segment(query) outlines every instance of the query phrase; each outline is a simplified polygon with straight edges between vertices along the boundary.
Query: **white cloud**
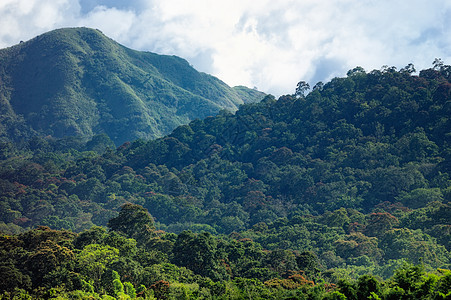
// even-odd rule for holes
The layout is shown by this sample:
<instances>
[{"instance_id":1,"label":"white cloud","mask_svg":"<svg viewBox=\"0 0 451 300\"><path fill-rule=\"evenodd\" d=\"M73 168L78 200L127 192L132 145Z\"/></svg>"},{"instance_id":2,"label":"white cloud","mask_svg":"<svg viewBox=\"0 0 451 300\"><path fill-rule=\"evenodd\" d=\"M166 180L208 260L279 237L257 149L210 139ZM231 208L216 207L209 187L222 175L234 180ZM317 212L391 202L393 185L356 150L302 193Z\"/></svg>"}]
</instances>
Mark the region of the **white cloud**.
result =
<instances>
[{"instance_id":1,"label":"white cloud","mask_svg":"<svg viewBox=\"0 0 451 300\"><path fill-rule=\"evenodd\" d=\"M77 26L82 26L95 28L100 29L106 34L110 37L117 41L126 41L134 22L136 16L133 11L127 10L120 10L116 8L110 8L103 6L96 6L93 10L83 17L83 19L79 20Z\"/></svg>"},{"instance_id":2,"label":"white cloud","mask_svg":"<svg viewBox=\"0 0 451 300\"><path fill-rule=\"evenodd\" d=\"M370 70L386 65L401 67L413 62L418 69L429 67L435 57L441 57L448 64L451 59L451 5L450 1L432 0L391 0L331 0L327 1L305 0L256 1L246 0L188 0L134 0L128 1L108 0L2 0L0 4L0 47L5 47L55 28L71 26L84 26L97 28L124 45L136 49L184 57L199 70L215 75L231 85L243 84L276 94L292 93L298 80L306 80L313 84L320 80L325 81L334 76L343 76L347 70L358 65Z\"/></svg>"},{"instance_id":3,"label":"white cloud","mask_svg":"<svg viewBox=\"0 0 451 300\"><path fill-rule=\"evenodd\" d=\"M79 13L80 7L77 0L2 0L0 4L0 47L6 47L17 43L21 40L27 40L44 32L60 27L74 24L79 17Z\"/></svg>"}]
</instances>

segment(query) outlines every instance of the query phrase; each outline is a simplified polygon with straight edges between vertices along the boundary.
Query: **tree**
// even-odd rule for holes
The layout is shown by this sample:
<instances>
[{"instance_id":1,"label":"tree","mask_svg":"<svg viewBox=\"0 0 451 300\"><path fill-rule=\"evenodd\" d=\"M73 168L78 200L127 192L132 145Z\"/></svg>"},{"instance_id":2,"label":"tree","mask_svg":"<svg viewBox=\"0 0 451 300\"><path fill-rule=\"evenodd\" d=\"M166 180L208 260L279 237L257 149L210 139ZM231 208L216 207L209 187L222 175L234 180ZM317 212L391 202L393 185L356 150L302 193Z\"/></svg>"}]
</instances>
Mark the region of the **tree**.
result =
<instances>
[{"instance_id":1,"label":"tree","mask_svg":"<svg viewBox=\"0 0 451 300\"><path fill-rule=\"evenodd\" d=\"M444 65L444 63L442 59L440 58L435 58L433 64L433 69L439 71L440 71L440 70Z\"/></svg>"},{"instance_id":2,"label":"tree","mask_svg":"<svg viewBox=\"0 0 451 300\"><path fill-rule=\"evenodd\" d=\"M51 240L46 241L41 243L34 252L31 253L27 259L27 268L33 271L34 276L34 280L39 281L40 277L54 270L58 270L65 267L73 261L75 257L74 253L66 247L62 246Z\"/></svg>"},{"instance_id":3,"label":"tree","mask_svg":"<svg viewBox=\"0 0 451 300\"><path fill-rule=\"evenodd\" d=\"M368 236L374 236L378 237L383 235L386 231L390 230L395 226L399 224L399 220L394 216L389 213L385 212L375 213L370 214L364 233Z\"/></svg>"},{"instance_id":4,"label":"tree","mask_svg":"<svg viewBox=\"0 0 451 300\"><path fill-rule=\"evenodd\" d=\"M305 92L309 90L310 89L310 85L306 82L305 81L301 81L297 83L296 91L295 92L295 96L300 97L298 98L303 98L305 96Z\"/></svg>"},{"instance_id":5,"label":"tree","mask_svg":"<svg viewBox=\"0 0 451 300\"><path fill-rule=\"evenodd\" d=\"M94 284L100 285L100 281L106 270L108 265L119 258L119 250L110 246L104 246L96 244L90 244L85 247L77 256L78 264L82 274L91 279L94 280Z\"/></svg>"},{"instance_id":6,"label":"tree","mask_svg":"<svg viewBox=\"0 0 451 300\"><path fill-rule=\"evenodd\" d=\"M195 234L190 231L183 231L178 237L174 245L173 252L173 260L176 265L183 266L190 269L200 275L209 277L215 280L219 280L226 279L227 275L224 268L221 268L217 250L217 243L213 236L209 233L203 232L205 233Z\"/></svg>"},{"instance_id":7,"label":"tree","mask_svg":"<svg viewBox=\"0 0 451 300\"><path fill-rule=\"evenodd\" d=\"M332 227L339 227L343 228L348 226L351 221L347 213L346 209L342 207L342 208L336 210L332 212L327 212L323 214L323 220L324 224L329 226Z\"/></svg>"},{"instance_id":8,"label":"tree","mask_svg":"<svg viewBox=\"0 0 451 300\"><path fill-rule=\"evenodd\" d=\"M388 260L391 259L399 259L403 258L415 263L420 263L422 260L431 266L436 267L446 264L449 260L449 253L442 245L437 245L436 241L430 236L421 232L421 230L411 230L407 228L402 228L396 229L396 228L386 232L379 240L379 247L384 253L384 259Z\"/></svg>"},{"instance_id":9,"label":"tree","mask_svg":"<svg viewBox=\"0 0 451 300\"><path fill-rule=\"evenodd\" d=\"M381 257L381 251L378 247L378 242L376 238L372 237L368 237L361 233L357 232L349 235L344 236L344 238L336 240L334 244L336 248L336 253L340 256L344 258L354 257L358 257L364 255L374 258L376 260Z\"/></svg>"},{"instance_id":10,"label":"tree","mask_svg":"<svg viewBox=\"0 0 451 300\"><path fill-rule=\"evenodd\" d=\"M296 262L300 270L304 271L307 275L311 275L316 274L320 271L320 264L318 259L316 255L311 251L304 251L296 257Z\"/></svg>"},{"instance_id":11,"label":"tree","mask_svg":"<svg viewBox=\"0 0 451 300\"><path fill-rule=\"evenodd\" d=\"M324 87L324 83L320 81L316 83L313 88L313 91L321 91Z\"/></svg>"},{"instance_id":12,"label":"tree","mask_svg":"<svg viewBox=\"0 0 451 300\"><path fill-rule=\"evenodd\" d=\"M82 232L75 238L74 242L74 246L79 249L81 249L90 244L100 244L102 243L104 239L106 234L106 230L102 227L96 226L94 226L89 229Z\"/></svg>"},{"instance_id":13,"label":"tree","mask_svg":"<svg viewBox=\"0 0 451 300\"><path fill-rule=\"evenodd\" d=\"M397 199L406 206L410 208L416 209L420 208L425 207L430 203L437 202L443 202L443 194L439 188L418 188L408 192L402 193Z\"/></svg>"},{"instance_id":14,"label":"tree","mask_svg":"<svg viewBox=\"0 0 451 300\"><path fill-rule=\"evenodd\" d=\"M7 290L11 291L17 288L31 288L31 280L30 276L22 273L15 265L13 260L10 259L5 261L0 262L0 276L2 279L0 282L0 291L7 291Z\"/></svg>"},{"instance_id":15,"label":"tree","mask_svg":"<svg viewBox=\"0 0 451 300\"><path fill-rule=\"evenodd\" d=\"M139 205L130 203L126 203L121 207L121 211L117 217L112 219L108 222L108 226L111 231L117 231L127 236L127 237L134 238L138 243L143 244L147 242L150 238L154 236L154 232L155 228L154 221L150 213L146 209Z\"/></svg>"},{"instance_id":16,"label":"tree","mask_svg":"<svg viewBox=\"0 0 451 300\"><path fill-rule=\"evenodd\" d=\"M423 265L416 265L405 263L402 267L396 270L394 275L391 280L393 281L395 287L399 287L401 289L392 289L391 292L396 291L399 295L400 291L403 295L402 299L420 299L415 297L415 293L417 288L419 287L425 273ZM397 298L400 299L401 297Z\"/></svg>"},{"instance_id":17,"label":"tree","mask_svg":"<svg viewBox=\"0 0 451 300\"><path fill-rule=\"evenodd\" d=\"M357 282L357 298L360 299L379 299L377 298L372 298L371 296L375 297L375 295L380 296L381 294L381 289L379 281L371 275L364 275L359 278Z\"/></svg>"},{"instance_id":18,"label":"tree","mask_svg":"<svg viewBox=\"0 0 451 300\"><path fill-rule=\"evenodd\" d=\"M277 250L272 251L268 254L266 258L267 262L271 269L283 276L287 276L294 271L298 271L298 267L295 256L292 251L288 250L277 249Z\"/></svg>"},{"instance_id":19,"label":"tree","mask_svg":"<svg viewBox=\"0 0 451 300\"><path fill-rule=\"evenodd\" d=\"M413 64L411 63L408 64L408 65L400 70L401 73L403 73L411 75L411 74L416 72L416 70Z\"/></svg>"},{"instance_id":20,"label":"tree","mask_svg":"<svg viewBox=\"0 0 451 300\"><path fill-rule=\"evenodd\" d=\"M363 70L365 69L359 66L358 66L356 67L351 70L350 69L347 73L347 76L350 77L358 75L362 75L366 74L365 70Z\"/></svg>"}]
</instances>

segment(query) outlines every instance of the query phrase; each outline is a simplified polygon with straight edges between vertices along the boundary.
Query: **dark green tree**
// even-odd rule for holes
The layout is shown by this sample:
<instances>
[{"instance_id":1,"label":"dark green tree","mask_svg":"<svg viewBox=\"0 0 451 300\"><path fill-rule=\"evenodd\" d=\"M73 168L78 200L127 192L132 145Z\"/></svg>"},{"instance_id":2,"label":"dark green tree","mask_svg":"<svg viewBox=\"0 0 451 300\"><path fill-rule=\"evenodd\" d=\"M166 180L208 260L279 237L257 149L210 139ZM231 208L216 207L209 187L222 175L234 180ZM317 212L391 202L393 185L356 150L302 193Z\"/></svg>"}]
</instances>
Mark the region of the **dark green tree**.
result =
<instances>
[{"instance_id":1,"label":"dark green tree","mask_svg":"<svg viewBox=\"0 0 451 300\"><path fill-rule=\"evenodd\" d=\"M221 266L219 254L217 251L217 240L209 233L205 233L195 234L190 231L183 231L178 237L174 245L173 252L173 261L176 265L183 266L190 269L200 275L209 277L214 280L219 280L226 279L227 275L223 266Z\"/></svg>"},{"instance_id":2,"label":"dark green tree","mask_svg":"<svg viewBox=\"0 0 451 300\"><path fill-rule=\"evenodd\" d=\"M296 258L296 262L300 270L304 271L307 275L312 275L317 274L320 270L320 264L317 256L311 251L307 251L300 253Z\"/></svg>"},{"instance_id":3,"label":"dark green tree","mask_svg":"<svg viewBox=\"0 0 451 300\"><path fill-rule=\"evenodd\" d=\"M306 82L305 81L301 81L297 83L297 86L295 92L295 96L303 98L305 94L305 92L309 90L310 89L310 85Z\"/></svg>"},{"instance_id":4,"label":"dark green tree","mask_svg":"<svg viewBox=\"0 0 451 300\"><path fill-rule=\"evenodd\" d=\"M360 277L357 281L357 298L360 299L378 299L373 295L381 296L381 285L380 283L374 276L370 275L365 275Z\"/></svg>"},{"instance_id":5,"label":"dark green tree","mask_svg":"<svg viewBox=\"0 0 451 300\"><path fill-rule=\"evenodd\" d=\"M116 231L121 233L127 236L127 237L134 238L138 243L142 244L146 243L149 239L153 237L155 228L154 221L151 215L146 209L139 205L130 203L127 203L122 206L118 216L112 219L108 222L108 226L111 231Z\"/></svg>"}]
</instances>

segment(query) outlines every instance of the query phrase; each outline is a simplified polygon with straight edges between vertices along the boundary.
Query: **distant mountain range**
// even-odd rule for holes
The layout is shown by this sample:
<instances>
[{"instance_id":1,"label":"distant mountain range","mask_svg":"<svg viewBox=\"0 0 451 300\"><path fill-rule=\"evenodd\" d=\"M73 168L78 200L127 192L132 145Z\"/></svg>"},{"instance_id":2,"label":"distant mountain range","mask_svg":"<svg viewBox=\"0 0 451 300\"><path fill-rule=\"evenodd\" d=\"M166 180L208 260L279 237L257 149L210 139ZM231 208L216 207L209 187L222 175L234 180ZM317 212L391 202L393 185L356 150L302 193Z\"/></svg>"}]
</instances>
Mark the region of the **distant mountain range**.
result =
<instances>
[{"instance_id":1,"label":"distant mountain range","mask_svg":"<svg viewBox=\"0 0 451 300\"><path fill-rule=\"evenodd\" d=\"M36 37L29 41L4 49L0 50L0 138L17 141L24 140L36 135L57 137L76 136L89 138L98 134L107 134L116 145L139 138L151 139L170 133L173 129L194 119L216 114L222 109L234 111L242 104L261 100L266 94L246 87L232 88L220 80L210 75L196 71L187 61L182 58L132 50L121 45L107 37L98 30L86 28L66 28L52 31Z\"/></svg>"}]
</instances>

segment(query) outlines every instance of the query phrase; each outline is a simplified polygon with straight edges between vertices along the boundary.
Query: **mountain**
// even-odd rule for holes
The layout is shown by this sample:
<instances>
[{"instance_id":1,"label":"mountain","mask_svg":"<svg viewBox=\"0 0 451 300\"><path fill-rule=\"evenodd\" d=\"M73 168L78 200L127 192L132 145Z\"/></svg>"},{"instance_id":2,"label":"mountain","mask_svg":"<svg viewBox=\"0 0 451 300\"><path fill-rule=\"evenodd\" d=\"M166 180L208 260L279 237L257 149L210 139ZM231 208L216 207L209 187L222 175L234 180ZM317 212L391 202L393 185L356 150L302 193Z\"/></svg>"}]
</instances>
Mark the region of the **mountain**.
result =
<instances>
[{"instance_id":1,"label":"mountain","mask_svg":"<svg viewBox=\"0 0 451 300\"><path fill-rule=\"evenodd\" d=\"M66 28L52 31L41 35L31 40L0 51L0 137L15 140L25 139L36 135L57 137L73 136L90 137L99 134L107 134L114 143L119 144L139 138L148 139L159 137L169 133L179 125L187 123L191 120L217 114L222 109L234 111L243 103L261 100L265 94L243 87L232 88L213 76L196 71L187 61L182 58L132 50L121 45L107 37L98 30L86 28Z\"/></svg>"}]
</instances>

